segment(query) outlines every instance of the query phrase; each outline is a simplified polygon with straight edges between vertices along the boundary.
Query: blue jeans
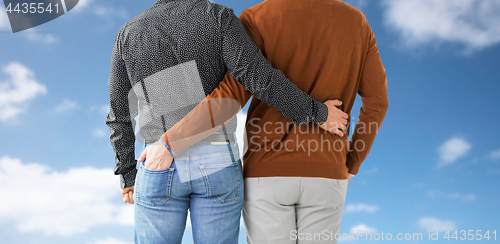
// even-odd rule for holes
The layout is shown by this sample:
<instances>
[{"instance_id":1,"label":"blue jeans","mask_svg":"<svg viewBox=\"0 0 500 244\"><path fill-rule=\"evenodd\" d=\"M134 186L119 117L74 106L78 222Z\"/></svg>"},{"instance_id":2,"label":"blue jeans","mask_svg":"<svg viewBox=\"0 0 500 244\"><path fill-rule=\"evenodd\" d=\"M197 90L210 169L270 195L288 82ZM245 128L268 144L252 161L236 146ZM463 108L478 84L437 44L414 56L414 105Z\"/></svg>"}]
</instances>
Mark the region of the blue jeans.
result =
<instances>
[{"instance_id":1,"label":"blue jeans","mask_svg":"<svg viewBox=\"0 0 500 244\"><path fill-rule=\"evenodd\" d=\"M134 214L135 228L135 243L161 244L181 243L185 228L189 208L194 242L197 244L236 243L239 235L242 204L244 190L241 165L237 144L232 142L228 145L212 145L208 142L199 142L186 150L175 158L170 168L163 170L149 170L144 167L144 162L138 162L134 194L135 210Z\"/></svg>"}]
</instances>

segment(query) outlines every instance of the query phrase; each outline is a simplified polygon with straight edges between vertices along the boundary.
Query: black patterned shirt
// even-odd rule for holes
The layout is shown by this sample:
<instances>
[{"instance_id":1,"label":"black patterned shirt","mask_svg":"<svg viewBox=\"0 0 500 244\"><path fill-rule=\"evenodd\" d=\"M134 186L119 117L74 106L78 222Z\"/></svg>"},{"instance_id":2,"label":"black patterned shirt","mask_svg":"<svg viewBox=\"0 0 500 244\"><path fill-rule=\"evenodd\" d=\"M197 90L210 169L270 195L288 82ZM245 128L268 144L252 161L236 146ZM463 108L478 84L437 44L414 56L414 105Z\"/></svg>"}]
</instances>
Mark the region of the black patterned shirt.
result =
<instances>
[{"instance_id":1,"label":"black patterned shirt","mask_svg":"<svg viewBox=\"0 0 500 244\"><path fill-rule=\"evenodd\" d=\"M162 134L178 122L207 95L218 87L224 76L228 72L258 99L277 109L287 118L299 125L311 122L321 124L326 121L328 113L326 105L315 100L287 79L282 72L273 68L247 34L244 27L230 8L203 0L158 0L154 5L129 21L119 30L113 46L109 83L110 110L105 122L110 128L110 140L115 153L116 163L114 174L120 175L121 188L132 187L135 181L136 163L134 149L136 137L135 132L135 118L139 112L139 136L149 143L158 140ZM236 131L236 121L234 119L225 126L228 133Z\"/></svg>"}]
</instances>

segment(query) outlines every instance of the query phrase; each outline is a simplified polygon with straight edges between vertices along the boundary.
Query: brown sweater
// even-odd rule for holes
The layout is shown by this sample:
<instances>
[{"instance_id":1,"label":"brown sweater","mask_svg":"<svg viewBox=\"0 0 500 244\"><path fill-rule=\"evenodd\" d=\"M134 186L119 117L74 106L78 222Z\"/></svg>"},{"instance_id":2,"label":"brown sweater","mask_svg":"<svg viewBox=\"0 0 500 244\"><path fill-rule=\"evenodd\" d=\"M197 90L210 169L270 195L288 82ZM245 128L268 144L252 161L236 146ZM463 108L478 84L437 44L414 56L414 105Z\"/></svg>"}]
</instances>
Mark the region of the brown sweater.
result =
<instances>
[{"instance_id":1,"label":"brown sweater","mask_svg":"<svg viewBox=\"0 0 500 244\"><path fill-rule=\"evenodd\" d=\"M347 179L347 173L357 174L361 164L368 154L388 108L387 84L385 70L381 62L374 35L364 15L358 10L340 0L268 0L242 11L240 19L252 39L273 66L283 72L293 83L319 101L338 99L343 102L341 109L350 115L357 93L362 97L362 105L357 123L350 142L348 133L342 138L321 129L315 124L295 125L274 108L254 98L248 110L246 128L248 148L243 158L244 177L264 177L283 176L318 177L340 179ZM228 74L217 89L184 119L161 137L178 154L188 146L221 128L215 126L226 121L245 105L252 95Z\"/></svg>"}]
</instances>

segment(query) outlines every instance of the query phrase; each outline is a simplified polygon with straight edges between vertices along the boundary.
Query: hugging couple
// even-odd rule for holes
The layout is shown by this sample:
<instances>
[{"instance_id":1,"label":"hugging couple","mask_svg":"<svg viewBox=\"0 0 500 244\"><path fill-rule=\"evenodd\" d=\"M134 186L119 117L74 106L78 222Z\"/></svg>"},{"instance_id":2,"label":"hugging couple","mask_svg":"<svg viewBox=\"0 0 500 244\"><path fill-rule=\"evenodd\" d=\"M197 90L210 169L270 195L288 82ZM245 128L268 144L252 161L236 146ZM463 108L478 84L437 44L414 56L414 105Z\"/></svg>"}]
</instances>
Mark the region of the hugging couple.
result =
<instances>
[{"instance_id":1,"label":"hugging couple","mask_svg":"<svg viewBox=\"0 0 500 244\"><path fill-rule=\"evenodd\" d=\"M335 233L339 232L348 183L368 154L388 108L387 84L385 70L381 62L374 35L364 15L358 10L340 0L267 0L243 11L238 19L230 8L204 0L157 0L155 4L126 23L119 31L113 47L109 83L110 111L105 121L110 128L110 140L116 156L115 174L120 175L123 201L135 205L135 243L181 243L189 212L195 244L237 243L242 214L248 243L336 243ZM245 125L244 152L241 160L239 147L236 141L236 115L251 98ZM362 106L352 134L349 139L350 113L357 94L361 96ZM139 159L135 159L135 141L139 138L146 145ZM135 117L139 114L139 135L135 134Z\"/></svg>"}]
</instances>

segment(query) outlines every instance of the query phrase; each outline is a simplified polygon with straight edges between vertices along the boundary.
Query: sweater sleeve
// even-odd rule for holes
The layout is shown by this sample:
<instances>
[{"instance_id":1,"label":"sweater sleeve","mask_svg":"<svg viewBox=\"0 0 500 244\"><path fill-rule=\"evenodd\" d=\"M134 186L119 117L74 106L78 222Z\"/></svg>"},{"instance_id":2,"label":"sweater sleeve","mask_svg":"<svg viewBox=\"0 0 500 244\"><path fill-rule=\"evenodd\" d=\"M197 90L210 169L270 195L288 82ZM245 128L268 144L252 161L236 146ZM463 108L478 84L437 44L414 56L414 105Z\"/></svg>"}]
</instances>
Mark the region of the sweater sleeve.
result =
<instances>
[{"instance_id":1,"label":"sweater sleeve","mask_svg":"<svg viewBox=\"0 0 500 244\"><path fill-rule=\"evenodd\" d=\"M190 146L214 133L235 116L245 105L251 97L251 93L245 90L239 82L235 81L231 74L226 74L224 79L214 91L203 100L181 120L165 133L162 135L161 139L165 145L174 155L178 155Z\"/></svg>"},{"instance_id":2,"label":"sweater sleeve","mask_svg":"<svg viewBox=\"0 0 500 244\"><path fill-rule=\"evenodd\" d=\"M352 174L357 174L361 164L366 159L380 127L385 117L388 106L387 82L385 70L380 59L379 52L374 35L370 28L369 33L369 45L366 56L365 63L362 73L358 93L362 100L362 105L359 113L359 117L354 130L350 144L351 149L347 156L347 160L346 164L348 168L348 172Z\"/></svg>"}]
</instances>

